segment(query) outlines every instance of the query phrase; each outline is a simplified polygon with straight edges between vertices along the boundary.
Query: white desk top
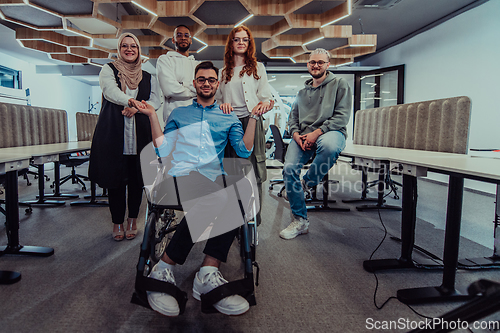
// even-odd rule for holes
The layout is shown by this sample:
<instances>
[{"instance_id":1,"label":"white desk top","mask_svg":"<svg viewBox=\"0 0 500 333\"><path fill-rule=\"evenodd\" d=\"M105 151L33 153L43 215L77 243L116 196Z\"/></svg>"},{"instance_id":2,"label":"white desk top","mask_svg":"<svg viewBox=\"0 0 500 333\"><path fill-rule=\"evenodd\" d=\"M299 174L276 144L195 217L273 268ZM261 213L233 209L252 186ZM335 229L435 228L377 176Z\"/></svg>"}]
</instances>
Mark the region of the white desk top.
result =
<instances>
[{"instance_id":1,"label":"white desk top","mask_svg":"<svg viewBox=\"0 0 500 333\"><path fill-rule=\"evenodd\" d=\"M91 145L91 141L80 141L76 142L71 142L51 144L38 145L7 148L1 148L0 151L1 153L10 154L27 154L31 157L35 157L58 154L75 152L82 151L90 149Z\"/></svg>"},{"instance_id":2,"label":"white desk top","mask_svg":"<svg viewBox=\"0 0 500 333\"><path fill-rule=\"evenodd\" d=\"M2 152L0 148L0 164L19 161L28 160L31 158L31 154L21 153L17 153L13 152L9 153Z\"/></svg>"},{"instance_id":3,"label":"white desk top","mask_svg":"<svg viewBox=\"0 0 500 333\"><path fill-rule=\"evenodd\" d=\"M468 155L406 149L358 145L348 144L342 154L343 156L368 158L381 161L387 161L425 167L436 172L449 173L456 173L468 177L479 177L487 180L500 181L500 159L490 158L472 157Z\"/></svg>"},{"instance_id":4,"label":"white desk top","mask_svg":"<svg viewBox=\"0 0 500 333\"><path fill-rule=\"evenodd\" d=\"M13 152L9 153L2 152L0 148L0 174L5 174L5 173L29 167L29 159L32 157L28 154L24 153L17 153Z\"/></svg>"}]
</instances>

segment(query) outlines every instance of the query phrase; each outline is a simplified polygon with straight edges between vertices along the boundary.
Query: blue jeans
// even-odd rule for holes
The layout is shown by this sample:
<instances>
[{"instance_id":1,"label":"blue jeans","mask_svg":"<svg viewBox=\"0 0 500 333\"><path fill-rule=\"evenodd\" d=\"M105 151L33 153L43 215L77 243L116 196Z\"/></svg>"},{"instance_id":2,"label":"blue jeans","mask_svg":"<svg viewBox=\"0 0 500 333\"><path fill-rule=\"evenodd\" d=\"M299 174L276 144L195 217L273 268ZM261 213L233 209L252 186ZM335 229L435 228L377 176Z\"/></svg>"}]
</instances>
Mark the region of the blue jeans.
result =
<instances>
[{"instance_id":1,"label":"blue jeans","mask_svg":"<svg viewBox=\"0 0 500 333\"><path fill-rule=\"evenodd\" d=\"M301 168L316 154L306 173L303 178L309 187L317 185L328 172L335 163L346 144L345 136L340 131L331 131L319 136L313 149L304 151L300 147L293 139L287 149L283 171L283 177L291 210L294 215L307 218L307 212L304 195L300 179Z\"/></svg>"}]
</instances>

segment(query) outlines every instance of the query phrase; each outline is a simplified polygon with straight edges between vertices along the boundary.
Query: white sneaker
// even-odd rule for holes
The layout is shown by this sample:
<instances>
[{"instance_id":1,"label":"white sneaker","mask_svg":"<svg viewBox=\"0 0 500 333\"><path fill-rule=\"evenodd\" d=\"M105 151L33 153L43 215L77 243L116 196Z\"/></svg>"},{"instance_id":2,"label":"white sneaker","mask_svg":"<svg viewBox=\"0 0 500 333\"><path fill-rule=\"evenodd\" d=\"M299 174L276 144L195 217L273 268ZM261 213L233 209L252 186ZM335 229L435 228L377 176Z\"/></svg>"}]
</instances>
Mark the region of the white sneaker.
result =
<instances>
[{"instance_id":1,"label":"white sneaker","mask_svg":"<svg viewBox=\"0 0 500 333\"><path fill-rule=\"evenodd\" d=\"M280 235L281 238L286 239L292 239L299 235L308 233L309 221L310 220L306 219L294 215L293 219L289 226L281 231L279 235Z\"/></svg>"},{"instance_id":2,"label":"white sneaker","mask_svg":"<svg viewBox=\"0 0 500 333\"><path fill-rule=\"evenodd\" d=\"M214 267L214 270L204 276L200 276L200 272L197 272L194 279L193 288L193 297L198 300L201 300L201 294L205 294L223 284L227 283L218 269ZM249 304L246 299L238 295L233 295L225 298L214 304L213 306L220 312L227 315L239 315L244 313L249 310Z\"/></svg>"},{"instance_id":3,"label":"white sneaker","mask_svg":"<svg viewBox=\"0 0 500 333\"><path fill-rule=\"evenodd\" d=\"M152 292L148 291L147 294L149 304L152 309L166 316L175 316L179 315L180 309L177 300L172 296L168 294L159 292ZM151 278L172 283L176 285L172 270L167 268L162 270L158 268L158 263L153 268L149 275Z\"/></svg>"}]
</instances>

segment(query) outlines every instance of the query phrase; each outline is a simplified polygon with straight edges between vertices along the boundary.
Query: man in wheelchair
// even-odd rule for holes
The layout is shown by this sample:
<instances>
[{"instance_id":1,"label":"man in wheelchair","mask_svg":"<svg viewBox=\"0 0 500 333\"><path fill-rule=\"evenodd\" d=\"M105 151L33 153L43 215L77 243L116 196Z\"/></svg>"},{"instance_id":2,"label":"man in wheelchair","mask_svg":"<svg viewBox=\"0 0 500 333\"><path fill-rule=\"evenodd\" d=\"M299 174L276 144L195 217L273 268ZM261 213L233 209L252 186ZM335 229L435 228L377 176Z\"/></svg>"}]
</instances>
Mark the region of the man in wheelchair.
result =
<instances>
[{"instance_id":1,"label":"man in wheelchair","mask_svg":"<svg viewBox=\"0 0 500 333\"><path fill-rule=\"evenodd\" d=\"M180 198L186 215L179 224L161 259L152 269L149 277L176 285L173 271L175 264L183 264L195 242L208 239L204 251L205 257L200 269L196 274L193 285L193 298L200 300L201 296L222 285L227 283L218 269L222 261L226 262L228 253L241 221L231 222L239 218L226 203L230 201L231 193L225 190L224 182L235 183L230 177L224 177L223 158L225 145L229 142L240 157L246 158L250 155L253 147L255 128L258 117L253 110L247 129L243 132L242 125L234 113L224 114L216 102L214 96L219 85L218 78L218 70L210 61L199 63L196 68L193 84L198 94L192 105L177 108L172 111L162 132L155 109L144 102L137 106L150 120L156 153L160 158L169 156L171 160L171 167L167 174L176 177ZM173 296L163 292L148 291L148 302L152 309L167 316L175 316L179 314L179 304ZM237 315L245 313L249 308L248 300L238 295L230 295L212 305L220 312L227 315Z\"/></svg>"}]
</instances>

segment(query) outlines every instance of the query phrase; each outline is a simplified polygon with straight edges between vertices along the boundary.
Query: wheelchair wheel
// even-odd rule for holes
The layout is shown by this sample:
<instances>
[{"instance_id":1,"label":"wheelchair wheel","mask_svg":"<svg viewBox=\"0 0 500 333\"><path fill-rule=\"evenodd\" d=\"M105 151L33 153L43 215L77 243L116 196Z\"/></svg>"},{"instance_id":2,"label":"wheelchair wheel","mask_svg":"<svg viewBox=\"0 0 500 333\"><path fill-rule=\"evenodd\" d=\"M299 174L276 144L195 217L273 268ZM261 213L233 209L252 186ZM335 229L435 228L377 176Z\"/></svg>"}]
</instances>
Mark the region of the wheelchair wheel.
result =
<instances>
[{"instance_id":1,"label":"wheelchair wheel","mask_svg":"<svg viewBox=\"0 0 500 333\"><path fill-rule=\"evenodd\" d=\"M175 212L170 209L164 209L163 211L153 210L148 218L154 228L152 231L151 242L150 241L151 249L151 260L156 264L161 258L177 226L175 218Z\"/></svg>"}]
</instances>

